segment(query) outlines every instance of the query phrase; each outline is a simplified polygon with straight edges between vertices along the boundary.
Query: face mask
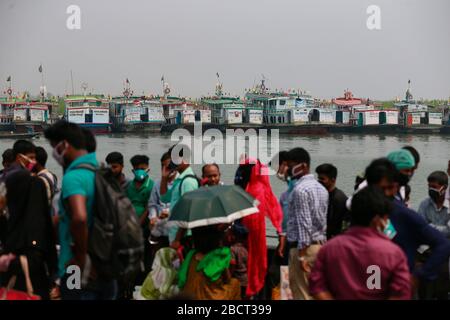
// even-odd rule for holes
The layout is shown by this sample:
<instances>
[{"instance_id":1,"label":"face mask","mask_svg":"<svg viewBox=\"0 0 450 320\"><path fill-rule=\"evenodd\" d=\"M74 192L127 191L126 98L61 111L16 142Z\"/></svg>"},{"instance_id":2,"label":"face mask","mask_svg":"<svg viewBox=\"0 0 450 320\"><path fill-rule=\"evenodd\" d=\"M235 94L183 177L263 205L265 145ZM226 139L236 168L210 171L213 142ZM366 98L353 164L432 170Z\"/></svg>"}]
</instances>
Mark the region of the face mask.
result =
<instances>
[{"instance_id":1,"label":"face mask","mask_svg":"<svg viewBox=\"0 0 450 320\"><path fill-rule=\"evenodd\" d=\"M411 178L412 177L401 173L399 173L398 178L398 183L402 186L403 186L407 185Z\"/></svg>"},{"instance_id":2,"label":"face mask","mask_svg":"<svg viewBox=\"0 0 450 320\"><path fill-rule=\"evenodd\" d=\"M301 163L289 168L288 171L288 176L291 177L299 177L303 175L304 171L304 163Z\"/></svg>"},{"instance_id":3,"label":"face mask","mask_svg":"<svg viewBox=\"0 0 450 320\"><path fill-rule=\"evenodd\" d=\"M66 152L66 147L60 152L58 152L58 150L60 146L65 144L65 142L63 141L59 142L54 148L52 152L52 155L56 162L64 168L65 167L65 163L64 156Z\"/></svg>"},{"instance_id":4,"label":"face mask","mask_svg":"<svg viewBox=\"0 0 450 320\"><path fill-rule=\"evenodd\" d=\"M393 239L396 235L397 233L395 229L390 220L388 218L386 222L383 222L384 225L382 229L380 227L378 230L379 232L384 234L385 235L390 239Z\"/></svg>"},{"instance_id":5,"label":"face mask","mask_svg":"<svg viewBox=\"0 0 450 320\"><path fill-rule=\"evenodd\" d=\"M280 179L282 181L286 182L287 180L286 176L284 174L278 173L276 175L278 179Z\"/></svg>"},{"instance_id":6,"label":"face mask","mask_svg":"<svg viewBox=\"0 0 450 320\"><path fill-rule=\"evenodd\" d=\"M428 193L430 198L435 202L437 202L437 200L445 194L446 188L442 187L442 188L438 190L439 189L429 188L429 189Z\"/></svg>"},{"instance_id":7,"label":"face mask","mask_svg":"<svg viewBox=\"0 0 450 320\"><path fill-rule=\"evenodd\" d=\"M133 171L135 178L136 181L144 181L148 176L148 170L141 169L137 169Z\"/></svg>"}]
</instances>

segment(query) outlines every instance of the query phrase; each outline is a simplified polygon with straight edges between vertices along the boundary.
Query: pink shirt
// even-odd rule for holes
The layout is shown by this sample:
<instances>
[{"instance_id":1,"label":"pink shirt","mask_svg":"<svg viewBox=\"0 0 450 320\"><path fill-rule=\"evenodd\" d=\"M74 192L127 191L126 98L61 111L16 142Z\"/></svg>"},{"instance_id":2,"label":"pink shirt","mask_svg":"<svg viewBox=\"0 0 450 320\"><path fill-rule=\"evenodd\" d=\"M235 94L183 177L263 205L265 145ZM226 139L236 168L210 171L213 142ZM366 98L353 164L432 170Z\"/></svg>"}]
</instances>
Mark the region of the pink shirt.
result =
<instances>
[{"instance_id":1,"label":"pink shirt","mask_svg":"<svg viewBox=\"0 0 450 320\"><path fill-rule=\"evenodd\" d=\"M327 291L336 299L342 300L377 299L386 299L392 297L407 299L411 299L411 278L408 267L406 256L400 248L379 232L371 228L354 226L343 234L336 236L325 244L320 250L309 279L310 291L312 295ZM378 273L379 277L378 286L376 279Z\"/></svg>"}]
</instances>

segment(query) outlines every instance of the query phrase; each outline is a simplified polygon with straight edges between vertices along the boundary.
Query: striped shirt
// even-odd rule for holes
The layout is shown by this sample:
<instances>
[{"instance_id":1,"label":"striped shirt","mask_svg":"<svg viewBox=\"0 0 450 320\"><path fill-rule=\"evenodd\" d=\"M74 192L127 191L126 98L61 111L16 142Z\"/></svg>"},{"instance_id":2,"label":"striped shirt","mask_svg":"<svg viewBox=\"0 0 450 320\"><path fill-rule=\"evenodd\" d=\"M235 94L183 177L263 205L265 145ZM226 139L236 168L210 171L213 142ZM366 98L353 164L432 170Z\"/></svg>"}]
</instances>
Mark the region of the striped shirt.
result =
<instances>
[{"instance_id":1,"label":"striped shirt","mask_svg":"<svg viewBox=\"0 0 450 320\"><path fill-rule=\"evenodd\" d=\"M289 197L288 217L287 238L289 242L297 242L297 246L299 250L309 246L314 242L319 241L326 241L326 235L327 215L329 195L327 190L316 180L312 174L308 174L299 179Z\"/></svg>"}]
</instances>

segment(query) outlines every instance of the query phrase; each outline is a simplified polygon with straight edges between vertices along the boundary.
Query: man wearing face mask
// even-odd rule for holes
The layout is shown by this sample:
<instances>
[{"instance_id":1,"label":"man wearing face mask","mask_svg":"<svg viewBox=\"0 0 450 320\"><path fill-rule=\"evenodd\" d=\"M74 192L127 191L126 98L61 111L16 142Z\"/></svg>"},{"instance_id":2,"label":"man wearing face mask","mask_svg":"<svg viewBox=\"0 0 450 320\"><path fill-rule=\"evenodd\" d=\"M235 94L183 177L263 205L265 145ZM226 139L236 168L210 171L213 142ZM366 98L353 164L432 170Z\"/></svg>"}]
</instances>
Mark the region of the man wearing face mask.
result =
<instances>
[{"instance_id":1,"label":"man wearing face mask","mask_svg":"<svg viewBox=\"0 0 450 320\"><path fill-rule=\"evenodd\" d=\"M148 239L150 235L148 212L148 208L147 207L151 192L155 182L149 177L149 158L145 155L135 155L130 160L133 170L134 179L129 184L126 190L126 194L132 203L142 227L144 239L144 266L145 270L141 277L136 278L136 283L141 283L151 268L151 248Z\"/></svg>"},{"instance_id":2,"label":"man wearing face mask","mask_svg":"<svg viewBox=\"0 0 450 320\"><path fill-rule=\"evenodd\" d=\"M64 121L59 121L46 130L44 134L53 148L53 156L56 162L62 167L64 172L59 203L59 220L58 224L59 232L60 252L58 264L58 274L61 279L61 296L63 300L94 300L101 299L108 300L115 299L117 294L117 281L99 279L91 267L89 288L78 290L67 287L69 274L65 272L68 265L76 265L81 269L82 275L89 261L87 252L89 233L89 229L93 224L93 218L95 194L95 174L92 170L78 167L81 165L98 166L95 152L87 153L84 133L78 125Z\"/></svg>"},{"instance_id":3,"label":"man wearing face mask","mask_svg":"<svg viewBox=\"0 0 450 320\"><path fill-rule=\"evenodd\" d=\"M0 178L1 181L5 181L8 176L18 170L26 169L30 172L33 170L36 163L36 159L35 146L30 141L24 140L17 140L13 146L13 154L14 162L4 169L2 176Z\"/></svg>"},{"instance_id":4,"label":"man wearing face mask","mask_svg":"<svg viewBox=\"0 0 450 320\"><path fill-rule=\"evenodd\" d=\"M418 212L431 226L443 233L446 237L450 237L450 214L448 204L445 200L445 195L448 185L448 178L446 173L442 171L435 171L429 175L427 179L428 183L428 191L429 197L421 202Z\"/></svg>"},{"instance_id":5,"label":"man wearing face mask","mask_svg":"<svg viewBox=\"0 0 450 320\"><path fill-rule=\"evenodd\" d=\"M289 168L287 173L291 178L297 180L289 196L287 237L289 248L289 278L290 286L294 299L307 300L312 299L309 292L308 278L315 261L318 253L321 247L326 241L327 218L328 202L329 198L327 190L316 180L313 174L310 174L310 157L307 151L302 148L295 148L289 151L287 163Z\"/></svg>"},{"instance_id":6,"label":"man wearing face mask","mask_svg":"<svg viewBox=\"0 0 450 320\"><path fill-rule=\"evenodd\" d=\"M427 222L431 226L441 232L445 237L450 238L450 215L448 203L445 199L445 192L448 186L448 178L446 173L442 171L435 171L429 175L427 179L428 183L428 191L429 197L420 204L418 212ZM449 277L449 267L448 263L444 263L441 268L439 278L432 282L420 287L420 294L426 299L448 299L448 293L450 288ZM425 258L428 252L425 252L424 254Z\"/></svg>"},{"instance_id":7,"label":"man wearing face mask","mask_svg":"<svg viewBox=\"0 0 450 320\"><path fill-rule=\"evenodd\" d=\"M399 201L405 202L405 198L404 187L408 184L410 180L413 175L416 168L416 163L414 158L411 152L405 149L400 149L392 152L388 154L387 159L393 163L397 169L398 173L396 180L399 184L399 188L396 196Z\"/></svg>"},{"instance_id":8,"label":"man wearing face mask","mask_svg":"<svg viewBox=\"0 0 450 320\"><path fill-rule=\"evenodd\" d=\"M389 221L385 229L385 234L401 247L407 257L413 288L417 289L419 281L425 283L436 280L442 264L447 263L450 255L450 241L445 238L442 233L433 228L418 214L414 211L406 207L403 202L396 197L398 193L399 185L396 181L398 177L398 172L394 164L386 158L381 158L373 161L366 169L366 178L369 186L376 186L382 189L387 197L391 199L393 206ZM427 258L421 266L415 266L415 260L418 249L423 245L429 246L431 254Z\"/></svg>"},{"instance_id":9,"label":"man wearing face mask","mask_svg":"<svg viewBox=\"0 0 450 320\"><path fill-rule=\"evenodd\" d=\"M318 177L318 181L326 188L329 193L329 202L327 218L327 240L341 233L345 227L344 224L348 225L348 219L349 221L348 212L346 205L347 197L344 192L336 187L337 172L337 168L331 164L320 164L316 169Z\"/></svg>"},{"instance_id":10,"label":"man wearing face mask","mask_svg":"<svg viewBox=\"0 0 450 320\"><path fill-rule=\"evenodd\" d=\"M378 187L366 187L354 196L351 209L351 227L344 233L333 238L322 247L319 253L310 278L310 289L315 298L319 300L360 300L411 299L411 285L406 256L398 246L391 242L389 238L383 232L388 220L389 215L393 206ZM371 275L367 271L369 266L377 265L382 270L380 278L380 290L374 290L367 285L368 279Z\"/></svg>"}]
</instances>

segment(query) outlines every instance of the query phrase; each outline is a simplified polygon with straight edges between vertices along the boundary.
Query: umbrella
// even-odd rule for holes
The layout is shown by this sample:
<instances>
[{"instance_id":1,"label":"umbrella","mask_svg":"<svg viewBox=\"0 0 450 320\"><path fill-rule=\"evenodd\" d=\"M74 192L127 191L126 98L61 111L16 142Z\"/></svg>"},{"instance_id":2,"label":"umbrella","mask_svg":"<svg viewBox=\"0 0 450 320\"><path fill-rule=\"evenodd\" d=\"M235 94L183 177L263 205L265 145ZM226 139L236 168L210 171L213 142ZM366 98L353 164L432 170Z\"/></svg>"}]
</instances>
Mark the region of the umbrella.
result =
<instances>
[{"instance_id":1,"label":"umbrella","mask_svg":"<svg viewBox=\"0 0 450 320\"><path fill-rule=\"evenodd\" d=\"M194 191L184 194L171 211L170 215L169 222L183 228L190 229L197 227L223 223L231 223L233 221L258 212L256 200L241 188L238 186L233 185L231 186L224 186L202 187Z\"/></svg>"}]
</instances>

